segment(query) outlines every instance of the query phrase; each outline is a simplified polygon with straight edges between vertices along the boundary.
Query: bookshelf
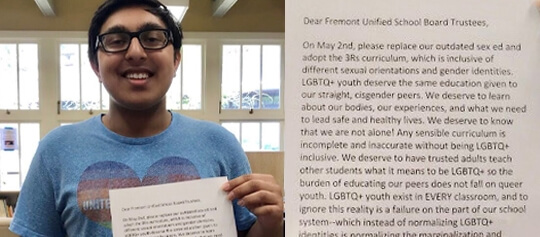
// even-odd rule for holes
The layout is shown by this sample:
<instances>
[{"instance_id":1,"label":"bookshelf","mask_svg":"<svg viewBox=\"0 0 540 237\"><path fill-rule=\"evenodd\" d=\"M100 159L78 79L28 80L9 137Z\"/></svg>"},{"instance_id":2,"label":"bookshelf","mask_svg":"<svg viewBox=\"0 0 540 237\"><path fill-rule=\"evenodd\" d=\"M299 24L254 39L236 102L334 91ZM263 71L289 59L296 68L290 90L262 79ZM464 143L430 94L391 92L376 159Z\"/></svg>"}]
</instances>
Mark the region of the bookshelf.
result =
<instances>
[{"instance_id":1,"label":"bookshelf","mask_svg":"<svg viewBox=\"0 0 540 237\"><path fill-rule=\"evenodd\" d=\"M11 206L14 208L17 201L17 200L19 193L18 191L0 191L0 200L6 200L6 204ZM0 204L2 204L1 201ZM2 218L1 216L0 218Z\"/></svg>"},{"instance_id":2,"label":"bookshelf","mask_svg":"<svg viewBox=\"0 0 540 237\"><path fill-rule=\"evenodd\" d=\"M8 217L0 217L0 236L5 237L15 237L17 236L8 230L8 229L11 222L12 218ZM8 205L16 206L15 205L20 192L17 191L0 191L0 199L5 199Z\"/></svg>"}]
</instances>

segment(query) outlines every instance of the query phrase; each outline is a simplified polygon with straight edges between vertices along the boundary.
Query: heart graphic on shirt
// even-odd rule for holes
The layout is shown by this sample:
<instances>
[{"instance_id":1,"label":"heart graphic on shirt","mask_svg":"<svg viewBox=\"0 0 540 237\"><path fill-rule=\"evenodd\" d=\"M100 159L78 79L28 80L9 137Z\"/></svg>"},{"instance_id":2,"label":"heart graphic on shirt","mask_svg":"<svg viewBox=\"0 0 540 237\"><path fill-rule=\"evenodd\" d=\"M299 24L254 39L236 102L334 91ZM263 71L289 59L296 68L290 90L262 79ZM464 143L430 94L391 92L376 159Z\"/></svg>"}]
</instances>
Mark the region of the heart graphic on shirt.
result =
<instances>
[{"instance_id":1,"label":"heart graphic on shirt","mask_svg":"<svg viewBox=\"0 0 540 237\"><path fill-rule=\"evenodd\" d=\"M177 157L167 157L158 161L148 168L147 172L141 180L133 169L125 164L114 161L106 161L96 163L90 166L82 173L77 190L77 199L79 208L83 214L96 223L111 229L111 217L109 203L109 190L112 189L136 187L161 184L179 182L189 180L200 179L199 173L193 164L188 159Z\"/></svg>"}]
</instances>

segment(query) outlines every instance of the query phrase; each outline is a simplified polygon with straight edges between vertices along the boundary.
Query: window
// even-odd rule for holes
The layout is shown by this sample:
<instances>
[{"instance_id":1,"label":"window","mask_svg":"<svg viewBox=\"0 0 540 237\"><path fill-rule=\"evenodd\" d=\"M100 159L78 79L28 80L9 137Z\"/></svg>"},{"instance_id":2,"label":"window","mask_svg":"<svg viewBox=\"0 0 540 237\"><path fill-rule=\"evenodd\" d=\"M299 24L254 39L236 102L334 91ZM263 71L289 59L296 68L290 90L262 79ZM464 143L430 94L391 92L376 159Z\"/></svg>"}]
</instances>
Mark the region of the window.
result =
<instances>
[{"instance_id":1,"label":"window","mask_svg":"<svg viewBox=\"0 0 540 237\"><path fill-rule=\"evenodd\" d=\"M272 42L267 39L256 39L248 41L222 44L221 49L221 79L220 120L222 125L235 135L246 151L281 151L281 132L283 121L283 111L281 87L283 78L283 67L282 42L276 41Z\"/></svg>"},{"instance_id":2,"label":"window","mask_svg":"<svg viewBox=\"0 0 540 237\"><path fill-rule=\"evenodd\" d=\"M40 137L40 127L38 123L0 123L0 129L13 129L16 131L18 139L18 149L12 150L0 150L0 191L15 191L19 190L26 175L30 164L38 145Z\"/></svg>"},{"instance_id":3,"label":"window","mask_svg":"<svg viewBox=\"0 0 540 237\"><path fill-rule=\"evenodd\" d=\"M281 45L254 45L227 44L222 47L222 79L221 86L222 90L221 105L222 109L280 109L281 61Z\"/></svg>"},{"instance_id":4,"label":"window","mask_svg":"<svg viewBox=\"0 0 540 237\"><path fill-rule=\"evenodd\" d=\"M225 122L221 124L224 127L235 135L238 140L241 144L245 151L259 151L263 150L268 151L280 151L280 128L281 126L279 122Z\"/></svg>"},{"instance_id":5,"label":"window","mask_svg":"<svg viewBox=\"0 0 540 237\"><path fill-rule=\"evenodd\" d=\"M198 44L186 44L182 46L182 59L167 95L167 108L171 110L202 110L202 74L203 66L202 62L203 58L202 51L202 45Z\"/></svg>"},{"instance_id":6,"label":"window","mask_svg":"<svg viewBox=\"0 0 540 237\"><path fill-rule=\"evenodd\" d=\"M101 84L91 67L87 55L88 44L60 44L60 74L61 96L60 106L61 110L107 110L109 106L109 97L107 92Z\"/></svg>"},{"instance_id":7,"label":"window","mask_svg":"<svg viewBox=\"0 0 540 237\"><path fill-rule=\"evenodd\" d=\"M38 48L37 44L0 44L0 70L2 73L2 91L0 94L0 109L13 110L35 110L39 109L38 58Z\"/></svg>"}]
</instances>

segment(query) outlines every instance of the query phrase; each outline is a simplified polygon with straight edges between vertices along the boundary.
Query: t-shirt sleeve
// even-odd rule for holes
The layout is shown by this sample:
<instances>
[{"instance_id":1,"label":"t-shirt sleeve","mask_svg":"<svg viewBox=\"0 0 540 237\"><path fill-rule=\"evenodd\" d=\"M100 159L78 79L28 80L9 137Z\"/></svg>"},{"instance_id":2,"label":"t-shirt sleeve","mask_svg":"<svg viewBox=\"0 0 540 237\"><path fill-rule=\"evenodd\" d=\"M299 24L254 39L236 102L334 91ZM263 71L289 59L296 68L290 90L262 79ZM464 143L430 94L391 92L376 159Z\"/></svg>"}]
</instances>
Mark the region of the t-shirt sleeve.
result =
<instances>
[{"instance_id":1,"label":"t-shirt sleeve","mask_svg":"<svg viewBox=\"0 0 540 237\"><path fill-rule=\"evenodd\" d=\"M65 236L62 226L61 218L59 213L56 209L53 183L49 172L43 158L37 152L31 164L27 175L21 189L15 209L14 217L10 226L10 230L20 236Z\"/></svg>"}]
</instances>

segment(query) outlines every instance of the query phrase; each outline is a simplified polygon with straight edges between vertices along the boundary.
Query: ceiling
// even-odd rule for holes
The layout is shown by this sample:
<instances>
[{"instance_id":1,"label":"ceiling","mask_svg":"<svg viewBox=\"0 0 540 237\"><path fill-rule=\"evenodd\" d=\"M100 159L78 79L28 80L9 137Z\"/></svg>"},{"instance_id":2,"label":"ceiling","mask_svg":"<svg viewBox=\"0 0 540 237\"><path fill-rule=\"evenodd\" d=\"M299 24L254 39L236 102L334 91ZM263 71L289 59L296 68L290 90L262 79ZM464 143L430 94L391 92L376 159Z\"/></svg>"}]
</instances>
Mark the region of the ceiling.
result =
<instances>
[{"instance_id":1,"label":"ceiling","mask_svg":"<svg viewBox=\"0 0 540 237\"><path fill-rule=\"evenodd\" d=\"M182 22L182 26L185 31L202 32L284 32L285 16L285 0L237 0L231 8L221 17L214 16L214 1L225 1L223 0L191 0L189 8ZM34 0L0 0L0 31L4 30L13 31L86 31L94 11L104 0L47 0L53 2L55 16L44 16Z\"/></svg>"}]
</instances>

